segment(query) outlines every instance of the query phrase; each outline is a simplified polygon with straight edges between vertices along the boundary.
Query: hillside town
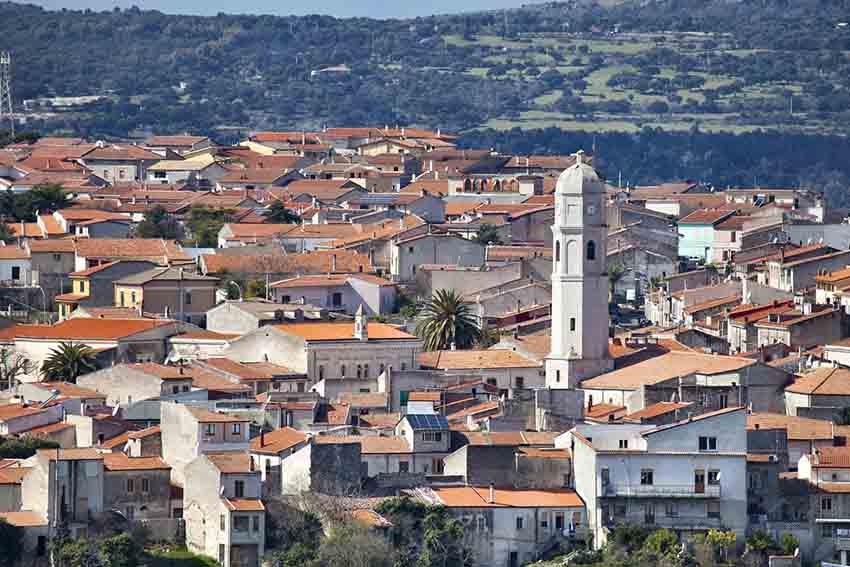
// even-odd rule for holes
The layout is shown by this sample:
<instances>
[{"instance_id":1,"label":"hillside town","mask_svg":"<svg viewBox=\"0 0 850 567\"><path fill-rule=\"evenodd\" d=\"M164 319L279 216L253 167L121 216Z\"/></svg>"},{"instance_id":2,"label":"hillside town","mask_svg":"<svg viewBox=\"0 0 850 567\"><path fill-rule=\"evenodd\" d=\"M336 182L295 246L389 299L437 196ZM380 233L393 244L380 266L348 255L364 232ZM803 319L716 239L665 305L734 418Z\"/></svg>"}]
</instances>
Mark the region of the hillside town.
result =
<instances>
[{"instance_id":1,"label":"hillside town","mask_svg":"<svg viewBox=\"0 0 850 567\"><path fill-rule=\"evenodd\" d=\"M399 127L328 128L310 132L257 131L231 147L200 135L157 135L136 143L45 137L0 148L0 206L25 197L38 204L29 220L5 220L0 253L0 440L33 447L29 454L0 459L0 518L20 529L31 564L52 564L53 539L86 540L108 523L144 527L149 541L178 544L225 567L268 566L273 532L291 520L280 515L281 503L314 514L322 524L348 522L396 545L409 527L399 524L400 507L440 508L456 524L466 565L519 567L542 559L603 549L625 525L668 530L683 542L697 535L725 536L729 553L743 552L754 533L792 544L763 558L766 566L850 562L850 210L830 207L819 188L716 187L707 180L676 180L653 186L627 186L600 177L591 151L564 155L515 155L461 147L452 133Z\"/></svg>"}]
</instances>

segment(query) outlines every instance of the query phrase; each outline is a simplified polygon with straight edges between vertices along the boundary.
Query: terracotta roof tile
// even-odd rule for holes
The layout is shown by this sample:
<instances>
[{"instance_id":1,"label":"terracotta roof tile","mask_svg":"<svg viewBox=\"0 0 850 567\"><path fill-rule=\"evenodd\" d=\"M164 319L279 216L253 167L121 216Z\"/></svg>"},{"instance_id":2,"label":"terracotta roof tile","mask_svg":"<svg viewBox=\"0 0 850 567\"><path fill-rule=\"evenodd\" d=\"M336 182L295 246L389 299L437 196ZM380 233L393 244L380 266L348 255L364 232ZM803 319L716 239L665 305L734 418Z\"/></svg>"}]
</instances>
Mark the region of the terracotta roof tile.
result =
<instances>
[{"instance_id":1,"label":"terracotta roof tile","mask_svg":"<svg viewBox=\"0 0 850 567\"><path fill-rule=\"evenodd\" d=\"M316 251L307 253L293 254L272 253L268 254L206 254L202 256L202 261L208 273L218 273L224 271L232 273L312 274L325 274L331 272L336 257L336 272L349 273L374 272L374 268L367 255L347 250L334 250L332 251Z\"/></svg>"},{"instance_id":2,"label":"terracotta roof tile","mask_svg":"<svg viewBox=\"0 0 850 567\"><path fill-rule=\"evenodd\" d=\"M40 516L37 513L28 511L19 511L15 512L4 512L0 513L0 518L1 518L11 525L24 528L29 527L43 527L48 525L47 519Z\"/></svg>"},{"instance_id":3,"label":"terracotta roof tile","mask_svg":"<svg viewBox=\"0 0 850 567\"><path fill-rule=\"evenodd\" d=\"M257 512L264 511L265 509L262 501L258 499L232 499L224 498L222 500L226 507L232 511L249 512Z\"/></svg>"},{"instance_id":4,"label":"terracotta roof tile","mask_svg":"<svg viewBox=\"0 0 850 567\"><path fill-rule=\"evenodd\" d=\"M198 407L186 406L187 410L193 415L198 422L203 423L244 423L249 421L249 419L212 411Z\"/></svg>"},{"instance_id":5,"label":"terracotta roof tile","mask_svg":"<svg viewBox=\"0 0 850 567\"><path fill-rule=\"evenodd\" d=\"M478 369L513 368L537 368L541 364L515 352L507 350L494 350L450 350L423 352L419 354L418 361L421 367L444 370Z\"/></svg>"},{"instance_id":6,"label":"terracotta roof tile","mask_svg":"<svg viewBox=\"0 0 850 567\"><path fill-rule=\"evenodd\" d=\"M795 382L785 388L786 392L811 395L828 395L845 396L850 395L850 369L838 367L822 367L802 375L795 380Z\"/></svg>"},{"instance_id":7,"label":"terracotta roof tile","mask_svg":"<svg viewBox=\"0 0 850 567\"><path fill-rule=\"evenodd\" d=\"M650 419L678 411L689 407L691 403L675 402L658 402L635 412L628 414L622 418L626 421L635 421L639 422L645 419Z\"/></svg>"},{"instance_id":8,"label":"terracotta roof tile","mask_svg":"<svg viewBox=\"0 0 850 567\"><path fill-rule=\"evenodd\" d=\"M673 351L584 381L579 385L583 389L599 389L634 390L643 385L657 384L673 378L697 373L710 375L729 372L734 372L757 363L752 360L719 355L707 355L690 352L679 352Z\"/></svg>"},{"instance_id":9,"label":"terracotta roof tile","mask_svg":"<svg viewBox=\"0 0 850 567\"><path fill-rule=\"evenodd\" d=\"M20 484L24 477L33 468L29 467L7 467L0 470L0 485L7 485Z\"/></svg>"},{"instance_id":10,"label":"terracotta roof tile","mask_svg":"<svg viewBox=\"0 0 850 567\"><path fill-rule=\"evenodd\" d=\"M307 438L306 434L290 427L285 427L253 438L250 442L250 450L256 453L271 454L275 455L301 443L306 442Z\"/></svg>"},{"instance_id":11,"label":"terracotta roof tile","mask_svg":"<svg viewBox=\"0 0 850 567\"><path fill-rule=\"evenodd\" d=\"M830 421L770 413L754 413L747 416L747 430L751 431L760 430L784 430L789 440L805 441L824 440L832 440L834 436L834 424Z\"/></svg>"},{"instance_id":12,"label":"terracotta roof tile","mask_svg":"<svg viewBox=\"0 0 850 567\"><path fill-rule=\"evenodd\" d=\"M103 456L105 470L110 471L129 471L152 470L170 470L171 468L167 463L160 458L155 456L149 457L132 457L120 452L115 453L108 453Z\"/></svg>"},{"instance_id":13,"label":"terracotta roof tile","mask_svg":"<svg viewBox=\"0 0 850 567\"><path fill-rule=\"evenodd\" d=\"M517 452L524 456L532 458L555 459L570 459L571 455L570 450L565 448L546 448L524 447L518 447Z\"/></svg>"},{"instance_id":14,"label":"terracotta roof tile","mask_svg":"<svg viewBox=\"0 0 850 567\"><path fill-rule=\"evenodd\" d=\"M111 319L98 319L97 324L92 324L92 320L87 318L72 318L55 325L30 326L17 332L16 337L21 338L53 340L116 340L174 323L169 320L155 320L137 319L133 320Z\"/></svg>"},{"instance_id":15,"label":"terracotta roof tile","mask_svg":"<svg viewBox=\"0 0 850 567\"><path fill-rule=\"evenodd\" d=\"M822 447L816 451L814 458L810 458L813 468L821 467L828 468L850 468L850 447L844 446L840 447Z\"/></svg>"},{"instance_id":16,"label":"terracotta roof tile","mask_svg":"<svg viewBox=\"0 0 850 567\"><path fill-rule=\"evenodd\" d=\"M273 326L286 334L298 336L307 341L343 341L347 340L354 341L359 340L354 338L354 322L336 322L330 323L323 322L319 323L297 323ZM419 340L418 338L390 325L381 323L368 323L368 340Z\"/></svg>"},{"instance_id":17,"label":"terracotta roof tile","mask_svg":"<svg viewBox=\"0 0 850 567\"><path fill-rule=\"evenodd\" d=\"M207 458L221 473L228 474L250 473L257 472L253 469L251 456L246 452L220 452L216 453L206 453Z\"/></svg>"},{"instance_id":18,"label":"terracotta roof tile","mask_svg":"<svg viewBox=\"0 0 850 567\"><path fill-rule=\"evenodd\" d=\"M515 489L494 489L494 502L489 501L489 488L467 486L465 487L442 487L430 489L445 506L451 508L480 508L499 507L522 508L583 508L584 504L582 500L574 491L565 489L531 490Z\"/></svg>"}]
</instances>

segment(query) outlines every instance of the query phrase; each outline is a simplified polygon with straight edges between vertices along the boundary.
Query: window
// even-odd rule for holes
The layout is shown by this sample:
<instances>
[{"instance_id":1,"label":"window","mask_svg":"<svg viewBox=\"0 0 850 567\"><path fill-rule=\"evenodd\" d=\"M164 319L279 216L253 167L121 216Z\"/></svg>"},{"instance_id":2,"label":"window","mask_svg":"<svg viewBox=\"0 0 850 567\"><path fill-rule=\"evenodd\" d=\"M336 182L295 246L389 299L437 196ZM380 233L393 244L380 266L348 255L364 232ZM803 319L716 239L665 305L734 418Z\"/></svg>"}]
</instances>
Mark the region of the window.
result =
<instances>
[{"instance_id":1,"label":"window","mask_svg":"<svg viewBox=\"0 0 850 567\"><path fill-rule=\"evenodd\" d=\"M362 365L358 364L356 368L357 368L356 372L356 376L358 379L362 378Z\"/></svg>"},{"instance_id":2,"label":"window","mask_svg":"<svg viewBox=\"0 0 850 567\"><path fill-rule=\"evenodd\" d=\"M319 380L323 380L324 378L324 366L320 364L318 368Z\"/></svg>"},{"instance_id":3,"label":"window","mask_svg":"<svg viewBox=\"0 0 850 567\"><path fill-rule=\"evenodd\" d=\"M596 256L596 247L595 242L591 240L587 243L586 250L586 258L589 262L595 260Z\"/></svg>"},{"instance_id":4,"label":"window","mask_svg":"<svg viewBox=\"0 0 850 567\"><path fill-rule=\"evenodd\" d=\"M119 173L119 179L125 179L126 175L126 171L124 169L120 169L118 173Z\"/></svg>"},{"instance_id":5,"label":"window","mask_svg":"<svg viewBox=\"0 0 850 567\"><path fill-rule=\"evenodd\" d=\"M343 364L340 369L340 374L343 379L346 375L346 366Z\"/></svg>"},{"instance_id":6,"label":"window","mask_svg":"<svg viewBox=\"0 0 850 567\"><path fill-rule=\"evenodd\" d=\"M441 442L442 438L442 433L433 431L427 431L422 433L422 440L426 442Z\"/></svg>"},{"instance_id":7,"label":"window","mask_svg":"<svg viewBox=\"0 0 850 567\"><path fill-rule=\"evenodd\" d=\"M576 329L576 319L573 317L574 318L570 318L570 331L574 332Z\"/></svg>"},{"instance_id":8,"label":"window","mask_svg":"<svg viewBox=\"0 0 850 567\"><path fill-rule=\"evenodd\" d=\"M248 532L250 525L249 527L250 520L248 516L233 516L233 530L239 532Z\"/></svg>"},{"instance_id":9,"label":"window","mask_svg":"<svg viewBox=\"0 0 850 567\"><path fill-rule=\"evenodd\" d=\"M123 307L125 306L125 294L122 290L119 295L120 299L120 306Z\"/></svg>"},{"instance_id":10,"label":"window","mask_svg":"<svg viewBox=\"0 0 850 567\"><path fill-rule=\"evenodd\" d=\"M185 305L191 305L192 301L192 296L190 291L186 291L184 295L184 301Z\"/></svg>"},{"instance_id":11,"label":"window","mask_svg":"<svg viewBox=\"0 0 850 567\"><path fill-rule=\"evenodd\" d=\"M606 486L610 484L610 469L608 468L602 468L601 471L601 477L602 487Z\"/></svg>"},{"instance_id":12,"label":"window","mask_svg":"<svg viewBox=\"0 0 850 567\"><path fill-rule=\"evenodd\" d=\"M619 449L628 449L628 440L626 439L620 439L619 442Z\"/></svg>"},{"instance_id":13,"label":"window","mask_svg":"<svg viewBox=\"0 0 850 567\"><path fill-rule=\"evenodd\" d=\"M179 394L180 388L179 386L173 386L172 389L172 393L175 394Z\"/></svg>"},{"instance_id":14,"label":"window","mask_svg":"<svg viewBox=\"0 0 850 567\"><path fill-rule=\"evenodd\" d=\"M731 231L731 235L730 233L731 238L731 242L736 242L737 236L737 235L736 231Z\"/></svg>"},{"instance_id":15,"label":"window","mask_svg":"<svg viewBox=\"0 0 850 567\"><path fill-rule=\"evenodd\" d=\"M408 252L411 254L414 253L414 248L413 246L409 246L408 248Z\"/></svg>"},{"instance_id":16,"label":"window","mask_svg":"<svg viewBox=\"0 0 850 567\"><path fill-rule=\"evenodd\" d=\"M516 529L518 530L522 530L523 528L523 517L517 517L516 520Z\"/></svg>"},{"instance_id":17,"label":"window","mask_svg":"<svg viewBox=\"0 0 850 567\"><path fill-rule=\"evenodd\" d=\"M14 280L19 280L20 278L20 267L18 266L13 266L11 270L11 279Z\"/></svg>"},{"instance_id":18,"label":"window","mask_svg":"<svg viewBox=\"0 0 850 567\"><path fill-rule=\"evenodd\" d=\"M720 470L708 470L708 485L720 485Z\"/></svg>"},{"instance_id":19,"label":"window","mask_svg":"<svg viewBox=\"0 0 850 567\"><path fill-rule=\"evenodd\" d=\"M241 434L241 423L236 423L232 424L232 434L237 435Z\"/></svg>"},{"instance_id":20,"label":"window","mask_svg":"<svg viewBox=\"0 0 850 567\"><path fill-rule=\"evenodd\" d=\"M720 518L720 502L707 502L707 517L712 518Z\"/></svg>"},{"instance_id":21,"label":"window","mask_svg":"<svg viewBox=\"0 0 850 567\"><path fill-rule=\"evenodd\" d=\"M219 544L219 563L222 565L226 564L225 563L225 545L223 544Z\"/></svg>"},{"instance_id":22,"label":"window","mask_svg":"<svg viewBox=\"0 0 850 567\"><path fill-rule=\"evenodd\" d=\"M210 436L214 436L216 433L216 425L214 424L208 423L210 424L205 424L205 435Z\"/></svg>"},{"instance_id":23,"label":"window","mask_svg":"<svg viewBox=\"0 0 850 567\"><path fill-rule=\"evenodd\" d=\"M555 529L560 532L564 529L564 515L562 514L556 514L555 519Z\"/></svg>"},{"instance_id":24,"label":"window","mask_svg":"<svg viewBox=\"0 0 850 567\"><path fill-rule=\"evenodd\" d=\"M251 518L252 530L250 530L254 533L258 533L259 531L259 516L257 515L252 515Z\"/></svg>"},{"instance_id":25,"label":"window","mask_svg":"<svg viewBox=\"0 0 850 567\"><path fill-rule=\"evenodd\" d=\"M368 378L369 376L369 366L368 364L364 364L363 371L363 376L364 378Z\"/></svg>"},{"instance_id":26,"label":"window","mask_svg":"<svg viewBox=\"0 0 850 567\"><path fill-rule=\"evenodd\" d=\"M641 469L641 485L654 485L654 469Z\"/></svg>"},{"instance_id":27,"label":"window","mask_svg":"<svg viewBox=\"0 0 850 567\"><path fill-rule=\"evenodd\" d=\"M556 370L556 382L560 382L560 370Z\"/></svg>"},{"instance_id":28,"label":"window","mask_svg":"<svg viewBox=\"0 0 850 567\"><path fill-rule=\"evenodd\" d=\"M342 294L337 292L338 293L333 293L332 298L332 306L335 307L340 307L342 304Z\"/></svg>"},{"instance_id":29,"label":"window","mask_svg":"<svg viewBox=\"0 0 850 567\"><path fill-rule=\"evenodd\" d=\"M493 378L488 378L487 380L487 384L491 386L497 386L497 379Z\"/></svg>"},{"instance_id":30,"label":"window","mask_svg":"<svg viewBox=\"0 0 850 567\"><path fill-rule=\"evenodd\" d=\"M401 364L401 370L404 371L406 370L406 364L407 363L403 362Z\"/></svg>"},{"instance_id":31,"label":"window","mask_svg":"<svg viewBox=\"0 0 850 567\"><path fill-rule=\"evenodd\" d=\"M408 473L409 471L409 463L406 461L403 461L399 462L399 472L402 473Z\"/></svg>"},{"instance_id":32,"label":"window","mask_svg":"<svg viewBox=\"0 0 850 567\"><path fill-rule=\"evenodd\" d=\"M135 509L133 505L128 505L125 509L125 517L129 520L134 520L135 514Z\"/></svg>"},{"instance_id":33,"label":"window","mask_svg":"<svg viewBox=\"0 0 850 567\"><path fill-rule=\"evenodd\" d=\"M555 246L555 262L559 262L560 260L560 241L556 241Z\"/></svg>"},{"instance_id":34,"label":"window","mask_svg":"<svg viewBox=\"0 0 850 567\"><path fill-rule=\"evenodd\" d=\"M655 504L649 503L644 505L644 517L645 523L651 525L655 524Z\"/></svg>"},{"instance_id":35,"label":"window","mask_svg":"<svg viewBox=\"0 0 850 567\"><path fill-rule=\"evenodd\" d=\"M516 377L515 381L517 390L518 389L524 389L524 378L522 377Z\"/></svg>"},{"instance_id":36,"label":"window","mask_svg":"<svg viewBox=\"0 0 850 567\"><path fill-rule=\"evenodd\" d=\"M385 371L385 365L384 363L380 363L379 368L379 375L384 373Z\"/></svg>"},{"instance_id":37,"label":"window","mask_svg":"<svg viewBox=\"0 0 850 567\"><path fill-rule=\"evenodd\" d=\"M719 397L719 407L722 409L728 407L728 394L720 394Z\"/></svg>"},{"instance_id":38,"label":"window","mask_svg":"<svg viewBox=\"0 0 850 567\"><path fill-rule=\"evenodd\" d=\"M824 511L831 511L832 509L832 502L831 497L823 497L821 500L821 510Z\"/></svg>"},{"instance_id":39,"label":"window","mask_svg":"<svg viewBox=\"0 0 850 567\"><path fill-rule=\"evenodd\" d=\"M37 543L37 548L36 552L39 557L46 555L46 550L47 540L46 536L38 536Z\"/></svg>"},{"instance_id":40,"label":"window","mask_svg":"<svg viewBox=\"0 0 850 567\"><path fill-rule=\"evenodd\" d=\"M665 506L665 512L667 517L678 517L678 503L674 501L668 501Z\"/></svg>"},{"instance_id":41,"label":"window","mask_svg":"<svg viewBox=\"0 0 850 567\"><path fill-rule=\"evenodd\" d=\"M133 478L128 478L126 481L126 492L131 493L135 492L135 482Z\"/></svg>"},{"instance_id":42,"label":"window","mask_svg":"<svg viewBox=\"0 0 850 567\"><path fill-rule=\"evenodd\" d=\"M236 498L244 498L244 492L245 484L243 480L234 480L234 493Z\"/></svg>"},{"instance_id":43,"label":"window","mask_svg":"<svg viewBox=\"0 0 850 567\"><path fill-rule=\"evenodd\" d=\"M182 385L182 391L185 392L189 392L190 388L188 385L184 385L183 387Z\"/></svg>"},{"instance_id":44,"label":"window","mask_svg":"<svg viewBox=\"0 0 850 567\"><path fill-rule=\"evenodd\" d=\"M833 526L830 524L822 524L822 537L827 538L831 538L833 535Z\"/></svg>"},{"instance_id":45,"label":"window","mask_svg":"<svg viewBox=\"0 0 850 567\"><path fill-rule=\"evenodd\" d=\"M224 514L220 515L220 531L225 531L226 527L226 519Z\"/></svg>"},{"instance_id":46,"label":"window","mask_svg":"<svg viewBox=\"0 0 850 567\"><path fill-rule=\"evenodd\" d=\"M145 493L149 493L150 491L150 480L147 478L142 478L141 482L142 492Z\"/></svg>"},{"instance_id":47,"label":"window","mask_svg":"<svg viewBox=\"0 0 850 567\"><path fill-rule=\"evenodd\" d=\"M568 472L564 474L563 475L563 487L567 488L571 487L571 474L572 473Z\"/></svg>"},{"instance_id":48,"label":"window","mask_svg":"<svg viewBox=\"0 0 850 567\"><path fill-rule=\"evenodd\" d=\"M281 299L282 303L287 304L291 302L291 297L288 295L283 295Z\"/></svg>"},{"instance_id":49,"label":"window","mask_svg":"<svg viewBox=\"0 0 850 567\"><path fill-rule=\"evenodd\" d=\"M134 291L132 292L131 293L131 305L135 305L136 303L136 292Z\"/></svg>"},{"instance_id":50,"label":"window","mask_svg":"<svg viewBox=\"0 0 850 567\"><path fill-rule=\"evenodd\" d=\"M56 262L60 262L61 260L61 255L59 254L54 253L52 256L53 256L53 261Z\"/></svg>"},{"instance_id":51,"label":"window","mask_svg":"<svg viewBox=\"0 0 850 567\"><path fill-rule=\"evenodd\" d=\"M717 438L713 437L699 436L699 451L717 451Z\"/></svg>"}]
</instances>

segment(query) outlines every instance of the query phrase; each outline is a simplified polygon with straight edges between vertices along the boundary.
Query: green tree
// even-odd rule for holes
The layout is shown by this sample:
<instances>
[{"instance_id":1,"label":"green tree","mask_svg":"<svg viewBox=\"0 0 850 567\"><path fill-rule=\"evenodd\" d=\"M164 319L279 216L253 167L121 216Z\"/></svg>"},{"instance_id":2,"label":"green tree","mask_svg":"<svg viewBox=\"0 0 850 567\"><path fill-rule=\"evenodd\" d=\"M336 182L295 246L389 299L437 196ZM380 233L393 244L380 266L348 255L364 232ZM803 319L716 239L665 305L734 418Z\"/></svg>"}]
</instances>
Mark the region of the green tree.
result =
<instances>
[{"instance_id":1,"label":"green tree","mask_svg":"<svg viewBox=\"0 0 850 567\"><path fill-rule=\"evenodd\" d=\"M180 238L180 229L179 224L173 215L169 214L163 206L156 206L146 213L144 220L137 225L134 233L137 238L160 238L174 240Z\"/></svg>"},{"instance_id":2,"label":"green tree","mask_svg":"<svg viewBox=\"0 0 850 567\"><path fill-rule=\"evenodd\" d=\"M479 339L481 332L479 327L473 316L467 303L453 290L440 289L436 291L430 299L424 302L419 312L419 321L416 327L416 334L423 339L425 350L440 350L449 348L453 342L456 348L469 348Z\"/></svg>"},{"instance_id":3,"label":"green tree","mask_svg":"<svg viewBox=\"0 0 850 567\"><path fill-rule=\"evenodd\" d=\"M258 298L265 299L266 297L267 287L265 281L262 279L254 279L249 281L247 286L246 293L246 298Z\"/></svg>"},{"instance_id":4,"label":"green tree","mask_svg":"<svg viewBox=\"0 0 850 567\"><path fill-rule=\"evenodd\" d=\"M24 537L23 530L16 526L10 524L4 520L0 518L0 567L13 567L20 558L23 551L23 541Z\"/></svg>"},{"instance_id":5,"label":"green tree","mask_svg":"<svg viewBox=\"0 0 850 567\"><path fill-rule=\"evenodd\" d=\"M33 215L36 211L42 214L48 214L67 207L71 205L71 199L62 186L58 184L46 184L35 186L32 190L21 194L23 201L23 206L28 207Z\"/></svg>"},{"instance_id":6,"label":"green tree","mask_svg":"<svg viewBox=\"0 0 850 567\"><path fill-rule=\"evenodd\" d=\"M609 303L613 303L615 299L615 294L616 286L622 279L628 271L626 267L622 264L614 264L608 267L609 293L609 297L608 299Z\"/></svg>"},{"instance_id":7,"label":"green tree","mask_svg":"<svg viewBox=\"0 0 850 567\"><path fill-rule=\"evenodd\" d=\"M265 547L279 555L297 545L301 545L313 550L318 548L323 533L321 522L317 516L311 512L302 510L285 502L277 497L266 501ZM300 551L292 555L301 555Z\"/></svg>"},{"instance_id":8,"label":"green tree","mask_svg":"<svg viewBox=\"0 0 850 567\"><path fill-rule=\"evenodd\" d=\"M651 533L646 539L642 547L642 552L652 557L660 559L678 551L679 543L675 533L670 530L664 529L659 529Z\"/></svg>"},{"instance_id":9,"label":"green tree","mask_svg":"<svg viewBox=\"0 0 850 567\"><path fill-rule=\"evenodd\" d=\"M11 244L17 240L17 236L12 233L8 224L4 222L0 222L0 241L1 241L7 244Z\"/></svg>"},{"instance_id":10,"label":"green tree","mask_svg":"<svg viewBox=\"0 0 850 567\"><path fill-rule=\"evenodd\" d=\"M55 448L60 447L57 442L33 436L25 435L21 437L10 437L0 438L0 458L7 459L26 459L36 454L38 449Z\"/></svg>"},{"instance_id":11,"label":"green tree","mask_svg":"<svg viewBox=\"0 0 850 567\"><path fill-rule=\"evenodd\" d=\"M464 532L462 523L457 519L451 516L445 508L439 507L430 509L422 522L423 530L422 547L417 565L419 567L469 567L472 563L472 554L463 542Z\"/></svg>"},{"instance_id":12,"label":"green tree","mask_svg":"<svg viewBox=\"0 0 850 567\"><path fill-rule=\"evenodd\" d=\"M276 200L263 212L266 222L270 223L289 224L297 224L301 222L300 217L292 210L287 208L282 201Z\"/></svg>"},{"instance_id":13,"label":"green tree","mask_svg":"<svg viewBox=\"0 0 850 567\"><path fill-rule=\"evenodd\" d=\"M783 555L789 556L794 554L797 549L799 549L800 543L799 539L790 533L784 533L780 538L779 543L779 547Z\"/></svg>"},{"instance_id":14,"label":"green tree","mask_svg":"<svg viewBox=\"0 0 850 567\"><path fill-rule=\"evenodd\" d=\"M192 207L187 216L185 223L191 234L188 243L197 247L207 247L212 248L217 247L218 237L218 233L224 225L232 220L233 211L228 209L214 209L202 207Z\"/></svg>"},{"instance_id":15,"label":"green tree","mask_svg":"<svg viewBox=\"0 0 850 567\"><path fill-rule=\"evenodd\" d=\"M776 543L770 534L762 530L756 530L746 539L746 547L747 551L754 552L761 554L765 554L772 549L776 548Z\"/></svg>"},{"instance_id":16,"label":"green tree","mask_svg":"<svg viewBox=\"0 0 850 567\"><path fill-rule=\"evenodd\" d=\"M52 349L42 365L41 371L45 381L62 381L74 383L79 376L96 371L99 366L92 348L85 345L71 342L61 342L58 347Z\"/></svg>"},{"instance_id":17,"label":"green tree","mask_svg":"<svg viewBox=\"0 0 850 567\"><path fill-rule=\"evenodd\" d=\"M486 246L489 245L501 245L503 242L499 234L498 228L489 224L482 224L475 237L476 241Z\"/></svg>"}]
</instances>

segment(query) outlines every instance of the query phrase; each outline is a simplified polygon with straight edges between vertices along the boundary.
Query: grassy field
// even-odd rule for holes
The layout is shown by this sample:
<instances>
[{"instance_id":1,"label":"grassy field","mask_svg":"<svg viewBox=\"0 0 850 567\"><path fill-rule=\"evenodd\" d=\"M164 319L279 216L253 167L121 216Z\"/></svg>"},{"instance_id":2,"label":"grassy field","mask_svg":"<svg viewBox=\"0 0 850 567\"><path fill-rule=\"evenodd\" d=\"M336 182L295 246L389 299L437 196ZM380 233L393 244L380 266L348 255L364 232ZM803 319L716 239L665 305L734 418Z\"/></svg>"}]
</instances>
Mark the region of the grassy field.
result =
<instances>
[{"instance_id":1,"label":"grassy field","mask_svg":"<svg viewBox=\"0 0 850 567\"><path fill-rule=\"evenodd\" d=\"M499 129L518 128L538 128L551 126L590 131L618 131L635 132L646 126L678 131L690 129L697 120L701 129L707 131L744 132L774 127L798 131L837 130L834 124L807 124L803 126L776 124L748 123L737 111L687 116L688 108L679 104L704 104L712 95L724 110L728 106L760 101L772 104L774 108L784 108L787 91L803 96L802 85L793 83L748 85L743 87L736 77L710 72L710 59L724 56L751 57L760 54L758 50L731 49L727 36L722 34L680 33L624 34L596 38L580 37L567 33L539 33L513 38L485 35L464 38L458 35L444 35L445 45L475 50L479 63L463 72L474 77L494 77L488 72L497 65L502 69L495 79L534 85L540 73L555 69L566 78L564 84L535 92L528 110L517 115L492 117L485 126ZM596 104L608 101L628 101L632 110L622 115L596 114L591 120L560 113L557 107L565 92L580 97L585 103ZM668 66L658 67L654 76L640 71L648 53L659 47L690 55L703 64L703 68L686 71ZM636 89L608 86L609 79L620 73L633 73L651 80L651 88ZM647 106L656 101L665 101L672 107L672 114L661 117L646 112ZM699 87L670 89L670 81L684 81L697 76L704 81ZM584 88L574 82L578 76L584 81Z\"/></svg>"}]
</instances>

